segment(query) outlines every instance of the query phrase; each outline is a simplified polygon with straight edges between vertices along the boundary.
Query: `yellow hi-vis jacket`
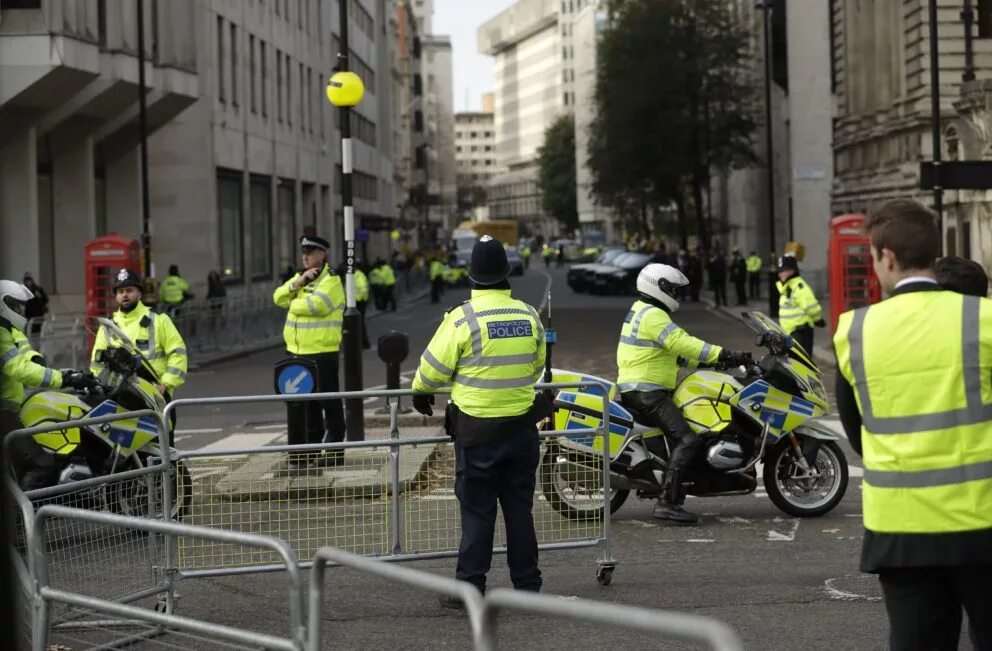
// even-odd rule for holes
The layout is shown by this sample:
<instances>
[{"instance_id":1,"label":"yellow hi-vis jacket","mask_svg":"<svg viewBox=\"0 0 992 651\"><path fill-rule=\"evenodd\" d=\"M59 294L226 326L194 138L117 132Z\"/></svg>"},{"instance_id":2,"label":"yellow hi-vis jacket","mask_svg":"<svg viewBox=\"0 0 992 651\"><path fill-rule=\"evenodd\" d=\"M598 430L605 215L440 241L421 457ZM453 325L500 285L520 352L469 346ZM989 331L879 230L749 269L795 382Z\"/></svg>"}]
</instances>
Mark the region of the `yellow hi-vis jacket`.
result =
<instances>
[{"instance_id":1,"label":"yellow hi-vis jacket","mask_svg":"<svg viewBox=\"0 0 992 651\"><path fill-rule=\"evenodd\" d=\"M374 267L369 271L368 277L370 284L374 286L380 286L384 285L384 277L382 271L380 267Z\"/></svg>"},{"instance_id":2,"label":"yellow hi-vis jacket","mask_svg":"<svg viewBox=\"0 0 992 651\"><path fill-rule=\"evenodd\" d=\"M28 338L19 330L13 328L10 332L15 343L19 351L27 356L28 359L40 364L39 360L43 359L43 356L32 347Z\"/></svg>"},{"instance_id":3,"label":"yellow hi-vis jacket","mask_svg":"<svg viewBox=\"0 0 992 651\"><path fill-rule=\"evenodd\" d=\"M429 272L429 276L431 281L433 281L444 276L444 265L438 260L434 260L430 262Z\"/></svg>"},{"instance_id":4,"label":"yellow hi-vis jacket","mask_svg":"<svg viewBox=\"0 0 992 651\"><path fill-rule=\"evenodd\" d=\"M290 288L301 274L297 273L288 281L274 291L273 298L276 305L289 310L283 332L287 349L291 354L306 355L335 352L339 350L342 335L343 315L345 304L345 294L340 278L325 265L313 281L295 290Z\"/></svg>"},{"instance_id":5,"label":"yellow hi-vis jacket","mask_svg":"<svg viewBox=\"0 0 992 651\"><path fill-rule=\"evenodd\" d=\"M748 273L756 273L761 271L762 267L762 260L759 256L755 255L750 255L746 260L746 269Z\"/></svg>"},{"instance_id":6,"label":"yellow hi-vis jacket","mask_svg":"<svg viewBox=\"0 0 992 651\"><path fill-rule=\"evenodd\" d=\"M945 291L920 291L893 296L876 305L843 313L833 339L840 372L852 387L862 418L861 439L864 463L863 512L865 529L882 534L907 534L904 539L920 538L917 534L947 534L972 531L965 537L974 540L974 532L992 533L992 301ZM985 562L992 560L992 545L985 544ZM944 536L949 546L953 537Z\"/></svg>"},{"instance_id":7,"label":"yellow hi-vis jacket","mask_svg":"<svg viewBox=\"0 0 992 651\"><path fill-rule=\"evenodd\" d=\"M719 346L709 344L690 335L673 322L667 311L639 299L632 306L622 327L620 341L617 349L618 387L621 392L671 390L676 388L680 357L692 364L716 362L723 349Z\"/></svg>"},{"instance_id":8,"label":"yellow hi-vis jacket","mask_svg":"<svg viewBox=\"0 0 992 651\"><path fill-rule=\"evenodd\" d=\"M369 281L365 273L356 267L354 270L355 290L355 298L356 302L364 302L368 300L369 296Z\"/></svg>"},{"instance_id":9,"label":"yellow hi-vis jacket","mask_svg":"<svg viewBox=\"0 0 992 651\"><path fill-rule=\"evenodd\" d=\"M812 290L803 278L797 274L783 282L776 283L780 295L779 304L779 322L781 326L788 334L803 326L813 327L815 323L822 318L822 309Z\"/></svg>"},{"instance_id":10,"label":"yellow hi-vis jacket","mask_svg":"<svg viewBox=\"0 0 992 651\"><path fill-rule=\"evenodd\" d=\"M414 391L430 393L451 383L453 401L463 413L478 418L521 416L529 410L535 398L533 386L542 374L545 361L545 333L536 309L526 303L512 298L510 290L473 290L469 301L448 312L423 354L413 384Z\"/></svg>"},{"instance_id":11,"label":"yellow hi-vis jacket","mask_svg":"<svg viewBox=\"0 0 992 651\"><path fill-rule=\"evenodd\" d=\"M159 288L159 297L162 302L168 304L173 304L183 302L186 293L190 291L190 286L188 282L180 276L170 275L163 280Z\"/></svg>"},{"instance_id":12,"label":"yellow hi-vis jacket","mask_svg":"<svg viewBox=\"0 0 992 651\"><path fill-rule=\"evenodd\" d=\"M380 267L380 276L382 280L382 284L386 286L392 286L396 284L396 277L393 268L389 264L385 264Z\"/></svg>"},{"instance_id":13,"label":"yellow hi-vis jacket","mask_svg":"<svg viewBox=\"0 0 992 651\"><path fill-rule=\"evenodd\" d=\"M131 312L116 311L112 316L113 321L149 362L164 387L171 393L186 382L188 363L187 352L184 341L169 316L165 314L152 312L149 307L139 302ZM101 326L96 336L91 357L91 370L95 375L101 372L102 366L98 361L100 351L115 346L115 338L107 328Z\"/></svg>"},{"instance_id":14,"label":"yellow hi-vis jacket","mask_svg":"<svg viewBox=\"0 0 992 651\"><path fill-rule=\"evenodd\" d=\"M19 348L18 343L27 339L17 330L12 331L5 328L0 328L0 409L17 413L24 399L24 386L58 389L62 387L62 375L60 371L42 366L32 360L35 354L29 345L25 348Z\"/></svg>"}]
</instances>

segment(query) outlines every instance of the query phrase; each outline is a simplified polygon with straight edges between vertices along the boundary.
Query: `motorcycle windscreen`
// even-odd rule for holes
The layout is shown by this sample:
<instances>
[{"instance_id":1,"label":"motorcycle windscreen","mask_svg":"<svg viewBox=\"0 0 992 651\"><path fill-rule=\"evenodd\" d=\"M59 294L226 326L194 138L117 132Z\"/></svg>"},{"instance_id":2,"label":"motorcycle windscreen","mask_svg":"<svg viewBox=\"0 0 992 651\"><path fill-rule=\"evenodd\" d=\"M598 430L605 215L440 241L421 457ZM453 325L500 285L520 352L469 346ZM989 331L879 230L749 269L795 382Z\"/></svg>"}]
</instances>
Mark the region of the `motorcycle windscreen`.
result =
<instances>
[{"instance_id":1,"label":"motorcycle windscreen","mask_svg":"<svg viewBox=\"0 0 992 651\"><path fill-rule=\"evenodd\" d=\"M756 311L754 312L744 312L742 320L755 332L762 334L769 333L787 337L791 340L791 346L790 355L811 369L818 372L818 370L810 351L806 351L795 339L789 336L779 324L765 314Z\"/></svg>"},{"instance_id":2,"label":"motorcycle windscreen","mask_svg":"<svg viewBox=\"0 0 992 651\"><path fill-rule=\"evenodd\" d=\"M114 444L120 446L124 454L129 454L142 448L149 444L158 440L158 426L155 418L143 416L136 419L132 418L106 423L93 427L94 431L100 436ZM126 413L128 410L112 400L106 400L95 407L89 416L94 417L107 416Z\"/></svg>"},{"instance_id":3,"label":"motorcycle windscreen","mask_svg":"<svg viewBox=\"0 0 992 651\"><path fill-rule=\"evenodd\" d=\"M50 423L56 423L83 418L89 410L89 406L74 394L55 391L43 391L32 395L22 404L19 416L25 427L33 427ZM63 430L33 435L33 440L45 450L62 455L68 455L75 451L80 442L81 433L79 428L68 428Z\"/></svg>"},{"instance_id":4,"label":"motorcycle windscreen","mask_svg":"<svg viewBox=\"0 0 992 651\"><path fill-rule=\"evenodd\" d=\"M601 397L575 391L561 390L555 398L554 430L565 430L595 429L602 426L603 406ZM614 457L633 428L634 421L630 413L616 402L610 402L609 438L610 442L610 456ZM562 446L582 452L601 453L603 448L602 437L588 432L562 436L559 441Z\"/></svg>"},{"instance_id":5,"label":"motorcycle windscreen","mask_svg":"<svg viewBox=\"0 0 992 651\"><path fill-rule=\"evenodd\" d=\"M737 408L762 425L768 423L770 434L775 441L785 433L792 431L810 419L821 416L825 411L812 402L788 393L770 385L766 380L758 380L744 388L730 399L730 404Z\"/></svg>"}]
</instances>

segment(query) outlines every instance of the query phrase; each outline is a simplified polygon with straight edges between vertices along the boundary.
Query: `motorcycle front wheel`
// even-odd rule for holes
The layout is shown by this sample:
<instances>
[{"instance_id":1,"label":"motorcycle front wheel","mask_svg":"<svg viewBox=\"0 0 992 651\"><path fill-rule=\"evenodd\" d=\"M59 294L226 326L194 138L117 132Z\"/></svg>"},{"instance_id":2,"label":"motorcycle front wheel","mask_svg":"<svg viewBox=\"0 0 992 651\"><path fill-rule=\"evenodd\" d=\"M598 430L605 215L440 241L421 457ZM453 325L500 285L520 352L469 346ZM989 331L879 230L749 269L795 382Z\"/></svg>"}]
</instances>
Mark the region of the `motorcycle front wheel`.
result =
<instances>
[{"instance_id":1,"label":"motorcycle front wheel","mask_svg":"<svg viewBox=\"0 0 992 651\"><path fill-rule=\"evenodd\" d=\"M601 468L603 460L597 455L568 450L552 443L546 446L541 460L539 476L542 494L551 507L564 517L574 520L592 520L602 518L604 509ZM610 488L610 513L614 513L623 505L629 494L629 490Z\"/></svg>"},{"instance_id":2,"label":"motorcycle front wheel","mask_svg":"<svg viewBox=\"0 0 992 651\"><path fill-rule=\"evenodd\" d=\"M799 465L787 440L782 440L766 458L763 473L764 486L770 499L781 510L792 517L817 517L826 514L838 505L845 494L849 478L848 467L844 453L835 441L821 441L816 457L808 473Z\"/></svg>"},{"instance_id":3,"label":"motorcycle front wheel","mask_svg":"<svg viewBox=\"0 0 992 651\"><path fill-rule=\"evenodd\" d=\"M135 517L148 517L150 505L148 495L148 484L144 478L119 482L113 495L113 510L123 515ZM192 480L185 463L181 461L171 463L169 479L173 486L171 520L179 521L188 513L192 500ZM152 486L157 498L152 502L159 505L155 517L160 516L161 475L157 474L153 476Z\"/></svg>"}]
</instances>

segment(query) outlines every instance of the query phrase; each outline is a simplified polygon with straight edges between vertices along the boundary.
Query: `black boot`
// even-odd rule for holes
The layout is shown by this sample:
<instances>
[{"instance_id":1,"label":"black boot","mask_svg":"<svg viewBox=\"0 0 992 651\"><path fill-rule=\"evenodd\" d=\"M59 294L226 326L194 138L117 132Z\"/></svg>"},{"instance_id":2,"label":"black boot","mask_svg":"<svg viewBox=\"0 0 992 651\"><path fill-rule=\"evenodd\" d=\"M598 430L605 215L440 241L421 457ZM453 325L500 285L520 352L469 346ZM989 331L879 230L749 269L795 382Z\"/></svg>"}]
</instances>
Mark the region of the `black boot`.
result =
<instances>
[{"instance_id":1,"label":"black boot","mask_svg":"<svg viewBox=\"0 0 992 651\"><path fill-rule=\"evenodd\" d=\"M689 512L682 508L685 498L685 492L681 480L681 473L677 471L669 471L666 476L666 485L663 494L658 500L653 512L653 516L658 519L669 520L679 524L693 525L698 523L699 518L696 514Z\"/></svg>"}]
</instances>

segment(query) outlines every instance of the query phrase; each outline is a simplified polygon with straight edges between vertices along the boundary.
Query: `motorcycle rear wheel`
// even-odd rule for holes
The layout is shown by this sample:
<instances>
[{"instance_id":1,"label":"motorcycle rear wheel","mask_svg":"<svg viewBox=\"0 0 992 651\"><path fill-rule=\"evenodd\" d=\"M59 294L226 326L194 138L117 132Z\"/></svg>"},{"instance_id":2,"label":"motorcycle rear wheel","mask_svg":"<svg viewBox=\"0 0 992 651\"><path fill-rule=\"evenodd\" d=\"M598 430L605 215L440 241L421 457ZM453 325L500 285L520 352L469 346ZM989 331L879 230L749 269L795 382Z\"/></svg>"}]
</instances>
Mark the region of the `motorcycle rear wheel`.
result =
<instances>
[{"instance_id":1,"label":"motorcycle rear wheel","mask_svg":"<svg viewBox=\"0 0 992 651\"><path fill-rule=\"evenodd\" d=\"M770 499L781 510L792 517L818 517L827 513L837 506L844 497L849 479L848 467L844 453L835 441L822 441L813 465L818 474L815 478L802 477L805 473L797 463L788 441L782 440L766 458L763 473L764 486Z\"/></svg>"},{"instance_id":2,"label":"motorcycle rear wheel","mask_svg":"<svg viewBox=\"0 0 992 651\"><path fill-rule=\"evenodd\" d=\"M602 480L599 469L603 463L598 456L564 449L554 444L547 444L540 465L540 481L542 494L553 509L566 518L574 520L590 520L601 519L603 515ZM629 495L629 490L610 488L610 514L615 513L624 503ZM569 462L597 469L578 476L568 472L569 465L557 463L558 456L564 456Z\"/></svg>"}]
</instances>

